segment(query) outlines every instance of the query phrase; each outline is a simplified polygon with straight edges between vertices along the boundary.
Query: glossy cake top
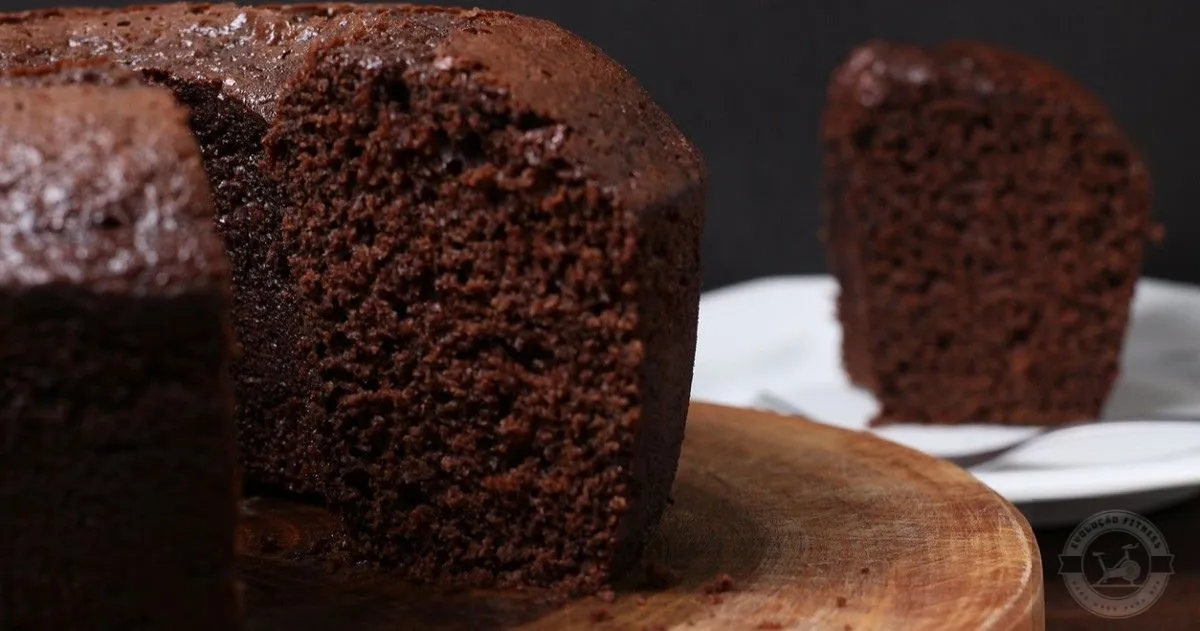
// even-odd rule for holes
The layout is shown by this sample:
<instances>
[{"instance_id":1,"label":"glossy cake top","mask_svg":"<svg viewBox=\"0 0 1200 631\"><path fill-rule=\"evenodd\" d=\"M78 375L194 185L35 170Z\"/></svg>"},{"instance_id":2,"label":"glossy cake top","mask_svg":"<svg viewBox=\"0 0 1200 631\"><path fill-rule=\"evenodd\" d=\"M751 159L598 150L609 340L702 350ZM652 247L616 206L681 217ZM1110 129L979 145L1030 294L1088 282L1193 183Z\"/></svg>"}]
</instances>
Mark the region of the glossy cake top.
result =
<instances>
[{"instance_id":1,"label":"glossy cake top","mask_svg":"<svg viewBox=\"0 0 1200 631\"><path fill-rule=\"evenodd\" d=\"M110 57L138 70L210 84L270 121L279 92L304 61L314 42L340 37L364 28L385 31L404 53L408 76L418 78L425 73L466 73L526 107L531 114L561 125L543 139L597 182L637 206L671 198L704 182L703 158L625 69L594 47L550 22L499 12L396 5L293 5L282 7L168 4L116 10L100 9L47 10L0 15L0 67L38 66L66 59ZM362 51L361 64L380 60L368 51Z\"/></svg>"},{"instance_id":2,"label":"glossy cake top","mask_svg":"<svg viewBox=\"0 0 1200 631\"><path fill-rule=\"evenodd\" d=\"M168 293L210 283L226 274L223 250L211 227L211 198L196 143L188 130L185 113L166 91L149 88L118 88L78 85L31 88L0 87L0 285L33 286L58 283L85 285L104 292Z\"/></svg>"},{"instance_id":3,"label":"glossy cake top","mask_svg":"<svg viewBox=\"0 0 1200 631\"><path fill-rule=\"evenodd\" d=\"M934 47L873 40L856 48L834 72L829 88L829 106L826 120L827 134L836 134L860 123L862 117L897 100L910 101L921 89L929 100L945 99L946 94L974 95L982 100L1022 95L1042 101L1049 107L1071 108L1077 115L1093 120L1093 134L1124 137L1108 111L1095 95L1069 76L1043 61L996 45L967 41L957 41ZM965 103L946 101L946 107L962 107Z\"/></svg>"}]
</instances>

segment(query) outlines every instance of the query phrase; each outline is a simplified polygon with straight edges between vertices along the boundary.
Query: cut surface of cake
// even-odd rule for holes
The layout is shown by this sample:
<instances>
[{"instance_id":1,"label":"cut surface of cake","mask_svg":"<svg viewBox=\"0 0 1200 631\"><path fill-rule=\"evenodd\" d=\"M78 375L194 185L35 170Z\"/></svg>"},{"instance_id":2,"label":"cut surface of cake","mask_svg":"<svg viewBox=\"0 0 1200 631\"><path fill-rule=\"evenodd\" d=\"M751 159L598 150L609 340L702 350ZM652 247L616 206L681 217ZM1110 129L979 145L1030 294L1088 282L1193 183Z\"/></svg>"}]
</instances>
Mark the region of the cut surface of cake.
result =
<instances>
[{"instance_id":1,"label":"cut surface of cake","mask_svg":"<svg viewBox=\"0 0 1200 631\"><path fill-rule=\"evenodd\" d=\"M832 76L821 133L824 151L823 208L830 266L840 285L837 314L843 328L843 362L852 381L874 393L881 407L876 422L1048 424L1097 419L1117 376L1134 287L1141 270L1144 246L1157 230L1150 217L1150 182L1144 162L1108 112L1083 87L1041 61L987 44L963 42L932 48L874 41L856 49Z\"/></svg>"},{"instance_id":2,"label":"cut surface of cake","mask_svg":"<svg viewBox=\"0 0 1200 631\"><path fill-rule=\"evenodd\" d=\"M234 367L242 461L249 484L317 495L343 518L348 552L418 579L469 585L552 585L568 591L595 590L631 560L665 506L682 443L694 353L706 173L700 155L625 70L587 43L547 22L497 12L382 5L274 8L166 5L118 11L46 11L0 16L0 66L14 70L103 56L169 89L188 107L216 198L217 222L233 263L234 320L242 355Z\"/></svg>"},{"instance_id":3,"label":"cut surface of cake","mask_svg":"<svg viewBox=\"0 0 1200 631\"><path fill-rule=\"evenodd\" d=\"M234 533L237 499L232 391L226 368L233 348L227 312L230 296L228 263L214 227L209 186L185 112L164 89L60 86L40 88L0 88L0 629L236 629L241 625L234 575Z\"/></svg>"}]
</instances>

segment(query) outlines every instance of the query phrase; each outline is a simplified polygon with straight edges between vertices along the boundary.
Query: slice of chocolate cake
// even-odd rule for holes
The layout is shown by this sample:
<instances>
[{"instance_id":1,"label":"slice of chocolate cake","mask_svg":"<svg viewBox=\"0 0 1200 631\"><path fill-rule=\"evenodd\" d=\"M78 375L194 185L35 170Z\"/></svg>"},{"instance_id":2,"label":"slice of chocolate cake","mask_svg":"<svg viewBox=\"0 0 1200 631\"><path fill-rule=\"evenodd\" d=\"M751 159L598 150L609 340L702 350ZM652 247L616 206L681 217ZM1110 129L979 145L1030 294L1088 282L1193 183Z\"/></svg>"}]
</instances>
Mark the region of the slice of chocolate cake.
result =
<instances>
[{"instance_id":1,"label":"slice of chocolate cake","mask_svg":"<svg viewBox=\"0 0 1200 631\"><path fill-rule=\"evenodd\" d=\"M1120 129L1096 99L1070 79L1039 61L984 44L960 43L933 49L873 42L855 50L833 76L821 132L825 155L823 194L831 269L842 286L838 302L845 366L852 380L874 392L881 405L879 422L1050 424L1097 418L1116 379L1133 290L1140 272L1145 241L1155 230L1150 217L1150 183L1144 164Z\"/></svg>"},{"instance_id":2,"label":"slice of chocolate cake","mask_svg":"<svg viewBox=\"0 0 1200 631\"><path fill-rule=\"evenodd\" d=\"M232 629L240 626L233 567L236 494L231 390L226 372L230 351L228 265L211 220L211 199L196 144L187 127L185 113L165 90L69 86L36 89L0 88L0 629Z\"/></svg>"},{"instance_id":3,"label":"slice of chocolate cake","mask_svg":"<svg viewBox=\"0 0 1200 631\"><path fill-rule=\"evenodd\" d=\"M658 515L672 481L689 393L697 299L696 269L703 191L696 154L623 71L572 36L547 23L495 15L457 22L402 15L366 16L334 39L318 44L277 102L275 125L267 137L268 163L296 207L284 217L284 234L301 295L313 309L324 409L330 414L321 449L333 464L324 487L329 501L344 514L352 547L364 556L400 564L417 575L517 583L546 583L569 575L591 587L605 580L619 546L634 542Z\"/></svg>"},{"instance_id":4,"label":"slice of chocolate cake","mask_svg":"<svg viewBox=\"0 0 1200 631\"><path fill-rule=\"evenodd\" d=\"M631 558L665 505L682 442L694 351L705 177L701 156L626 72L598 50L550 23L495 12L397 6L269 8L167 5L140 9L22 13L0 18L0 67L15 68L106 56L171 89L189 107L216 198L218 225L233 262L235 325L243 351L234 373L239 401L238 432L247 478L253 483L321 494L344 519L350 552L419 579L478 585L554 585L574 591L594 590Z\"/></svg>"}]
</instances>

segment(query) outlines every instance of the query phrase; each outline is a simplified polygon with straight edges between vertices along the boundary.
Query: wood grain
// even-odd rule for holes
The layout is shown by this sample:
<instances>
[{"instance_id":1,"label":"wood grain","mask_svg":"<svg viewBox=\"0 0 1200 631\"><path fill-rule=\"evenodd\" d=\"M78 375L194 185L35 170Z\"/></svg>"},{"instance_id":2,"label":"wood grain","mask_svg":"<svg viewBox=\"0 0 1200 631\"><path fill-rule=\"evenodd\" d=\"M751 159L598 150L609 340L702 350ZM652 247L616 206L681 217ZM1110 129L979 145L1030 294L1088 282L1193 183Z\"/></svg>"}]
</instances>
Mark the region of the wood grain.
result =
<instances>
[{"instance_id":1,"label":"wood grain","mask_svg":"<svg viewBox=\"0 0 1200 631\"><path fill-rule=\"evenodd\" d=\"M447 592L405 584L380 574L345 568L336 571L295 557L334 531L332 519L320 509L281 502L258 502L240 532L249 627L253 631L440 629L600 630L623 629L755 630L762 629L1041 631L1044 627L1042 568L1036 542L1026 522L1013 507L956 467L870 436L767 413L693 403L673 504L645 554L652 579L668 566L679 579L666 589L647 584L647 572L637 571L616 586L610 602L598 597L565 603L551 603L539 593Z\"/></svg>"}]
</instances>

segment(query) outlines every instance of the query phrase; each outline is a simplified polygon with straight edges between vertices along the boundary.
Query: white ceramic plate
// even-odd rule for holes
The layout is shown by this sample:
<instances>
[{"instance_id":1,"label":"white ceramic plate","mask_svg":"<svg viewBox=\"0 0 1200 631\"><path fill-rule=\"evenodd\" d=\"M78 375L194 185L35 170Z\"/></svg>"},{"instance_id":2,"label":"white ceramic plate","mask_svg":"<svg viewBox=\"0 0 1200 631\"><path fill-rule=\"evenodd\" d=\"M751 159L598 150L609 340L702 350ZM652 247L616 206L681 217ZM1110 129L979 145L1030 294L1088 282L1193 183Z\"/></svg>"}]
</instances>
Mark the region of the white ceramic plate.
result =
<instances>
[{"instance_id":1,"label":"white ceramic plate","mask_svg":"<svg viewBox=\"0 0 1200 631\"><path fill-rule=\"evenodd\" d=\"M972 470L977 477L1024 510L1034 525L1070 525L1098 510L1113 508L1147 511L1200 494L1200 288L1144 278L1138 285L1133 317L1123 359L1123 372L1101 420L1139 422L1099 423L1047 435L1001 459ZM877 408L871 395L848 384L839 360L841 331L834 314L835 282L827 275L767 278L709 292L702 296L693 399L764 409L763 394L780 399L817 421L866 431L939 457L951 457L1003 447L1033 434L1038 430L980 424L948 427L903 425L868 430L867 422ZM1195 416L1196 423L1162 420Z\"/></svg>"}]
</instances>

